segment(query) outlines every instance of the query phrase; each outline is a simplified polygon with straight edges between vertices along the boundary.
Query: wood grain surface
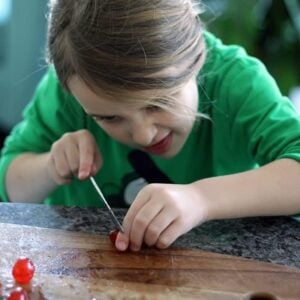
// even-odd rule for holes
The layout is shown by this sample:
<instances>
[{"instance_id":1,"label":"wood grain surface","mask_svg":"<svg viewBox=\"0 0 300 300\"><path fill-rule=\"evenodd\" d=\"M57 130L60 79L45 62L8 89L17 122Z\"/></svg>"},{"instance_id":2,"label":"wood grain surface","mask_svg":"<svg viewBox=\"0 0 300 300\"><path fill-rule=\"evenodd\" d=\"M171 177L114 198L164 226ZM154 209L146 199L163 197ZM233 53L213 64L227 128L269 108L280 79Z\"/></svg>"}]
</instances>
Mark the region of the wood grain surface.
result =
<instances>
[{"instance_id":1,"label":"wood grain surface","mask_svg":"<svg viewBox=\"0 0 300 300\"><path fill-rule=\"evenodd\" d=\"M159 250L152 248L146 248L137 253L131 252L121 253L115 250L107 236L92 234L8 224L0 224L0 247L1 251L0 266L0 289L4 294L13 284L11 270L13 264L18 257L26 256L33 260L36 267L36 273L31 285L26 287L30 294L32 300L53 299L153 299L211 299L215 300L256 299L300 299L300 269L197 250L170 248L166 250Z\"/></svg>"}]
</instances>

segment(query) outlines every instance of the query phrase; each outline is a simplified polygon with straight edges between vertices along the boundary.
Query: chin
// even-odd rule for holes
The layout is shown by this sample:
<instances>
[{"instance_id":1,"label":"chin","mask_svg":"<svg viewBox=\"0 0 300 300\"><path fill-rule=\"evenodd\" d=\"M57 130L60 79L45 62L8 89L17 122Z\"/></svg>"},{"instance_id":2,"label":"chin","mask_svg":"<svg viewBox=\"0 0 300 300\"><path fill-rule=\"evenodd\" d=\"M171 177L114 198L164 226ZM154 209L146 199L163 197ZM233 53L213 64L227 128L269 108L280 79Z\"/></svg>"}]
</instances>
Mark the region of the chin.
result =
<instances>
[{"instance_id":1,"label":"chin","mask_svg":"<svg viewBox=\"0 0 300 300\"><path fill-rule=\"evenodd\" d=\"M169 159L175 156L177 154L169 153L168 151L168 153L157 155L160 157L165 159Z\"/></svg>"},{"instance_id":2,"label":"chin","mask_svg":"<svg viewBox=\"0 0 300 300\"><path fill-rule=\"evenodd\" d=\"M179 147L174 147L166 152L166 153L159 155L160 157L168 159L172 158L178 154L182 148L182 145L181 147L177 148Z\"/></svg>"}]
</instances>

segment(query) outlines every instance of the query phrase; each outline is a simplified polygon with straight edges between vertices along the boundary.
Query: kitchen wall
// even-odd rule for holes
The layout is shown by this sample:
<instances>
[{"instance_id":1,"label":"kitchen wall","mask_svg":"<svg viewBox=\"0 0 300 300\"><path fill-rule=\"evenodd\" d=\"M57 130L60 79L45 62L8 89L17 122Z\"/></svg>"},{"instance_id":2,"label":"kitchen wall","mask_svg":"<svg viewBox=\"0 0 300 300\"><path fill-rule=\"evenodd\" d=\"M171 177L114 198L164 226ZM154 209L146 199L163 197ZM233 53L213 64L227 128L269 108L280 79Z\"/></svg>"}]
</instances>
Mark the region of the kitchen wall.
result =
<instances>
[{"instance_id":1,"label":"kitchen wall","mask_svg":"<svg viewBox=\"0 0 300 300\"><path fill-rule=\"evenodd\" d=\"M47 0L0 0L0 126L1 130L5 132L10 130L14 124L21 120L21 112L30 99L37 83L45 70L44 52L46 25Z\"/></svg>"}]
</instances>

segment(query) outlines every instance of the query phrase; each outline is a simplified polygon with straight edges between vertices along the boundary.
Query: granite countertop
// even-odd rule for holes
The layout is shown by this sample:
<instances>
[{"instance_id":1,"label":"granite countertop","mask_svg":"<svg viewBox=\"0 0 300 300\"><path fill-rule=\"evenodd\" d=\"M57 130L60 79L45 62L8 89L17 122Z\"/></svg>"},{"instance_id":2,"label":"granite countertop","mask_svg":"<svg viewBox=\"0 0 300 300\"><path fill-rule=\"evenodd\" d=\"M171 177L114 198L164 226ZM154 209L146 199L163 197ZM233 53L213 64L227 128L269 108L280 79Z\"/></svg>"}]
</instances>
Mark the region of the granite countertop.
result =
<instances>
[{"instance_id":1,"label":"granite countertop","mask_svg":"<svg viewBox=\"0 0 300 300\"><path fill-rule=\"evenodd\" d=\"M212 221L201 225L178 239L173 246L204 250L232 255L285 265L293 267L300 267L300 222L288 217L262 217L260 218L251 218L228 220ZM53 206L48 206L41 204L30 204L0 203L0 223L9 223L56 229L94 233L106 234L115 227L110 218L109 214L105 209ZM120 222L125 214L127 210L121 209L113 209Z\"/></svg>"}]
</instances>

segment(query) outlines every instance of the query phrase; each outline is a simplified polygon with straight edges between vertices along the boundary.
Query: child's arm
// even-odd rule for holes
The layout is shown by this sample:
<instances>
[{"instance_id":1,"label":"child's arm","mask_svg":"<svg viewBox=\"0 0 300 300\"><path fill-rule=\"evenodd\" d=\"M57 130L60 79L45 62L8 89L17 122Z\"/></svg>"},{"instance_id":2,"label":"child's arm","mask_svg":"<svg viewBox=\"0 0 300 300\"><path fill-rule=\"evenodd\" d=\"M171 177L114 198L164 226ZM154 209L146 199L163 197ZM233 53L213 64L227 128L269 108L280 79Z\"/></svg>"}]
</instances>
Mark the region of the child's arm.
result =
<instances>
[{"instance_id":1,"label":"child's arm","mask_svg":"<svg viewBox=\"0 0 300 300\"><path fill-rule=\"evenodd\" d=\"M300 213L300 163L290 159L281 159L258 169L231 175L215 177L197 181L188 185L150 185L141 191L129 210L124 220L125 235L121 234L117 237L116 246L119 250L124 250L130 244L131 250L139 250L143 241L149 245L155 245L160 248L166 248L181 235L208 220L256 216L279 215L287 215Z\"/></svg>"},{"instance_id":2,"label":"child's arm","mask_svg":"<svg viewBox=\"0 0 300 300\"><path fill-rule=\"evenodd\" d=\"M237 174L212 178L199 181L194 183L195 188L200 190L205 197L210 200L208 203L208 212L207 219L209 220L258 216L283 215L292 215L300 212L300 163L291 159L280 159L258 169L253 170Z\"/></svg>"},{"instance_id":3,"label":"child's arm","mask_svg":"<svg viewBox=\"0 0 300 300\"><path fill-rule=\"evenodd\" d=\"M70 183L73 177L77 177L82 180L86 179L89 175L95 175L102 163L101 155L94 138L87 130L78 130L80 131L69 133L64 135L52 145L50 152L41 154L31 153L26 153L22 154L12 161L7 171L5 180L7 193L11 202L40 202L52 192L58 185Z\"/></svg>"},{"instance_id":4,"label":"child's arm","mask_svg":"<svg viewBox=\"0 0 300 300\"><path fill-rule=\"evenodd\" d=\"M50 152L42 154L26 153L22 154L12 161L7 171L5 180L6 186L6 190L9 198L11 202L31 202L38 203L40 202L59 185L52 180L47 171L47 161L49 160Z\"/></svg>"}]
</instances>

